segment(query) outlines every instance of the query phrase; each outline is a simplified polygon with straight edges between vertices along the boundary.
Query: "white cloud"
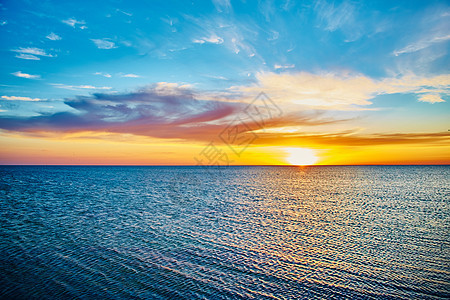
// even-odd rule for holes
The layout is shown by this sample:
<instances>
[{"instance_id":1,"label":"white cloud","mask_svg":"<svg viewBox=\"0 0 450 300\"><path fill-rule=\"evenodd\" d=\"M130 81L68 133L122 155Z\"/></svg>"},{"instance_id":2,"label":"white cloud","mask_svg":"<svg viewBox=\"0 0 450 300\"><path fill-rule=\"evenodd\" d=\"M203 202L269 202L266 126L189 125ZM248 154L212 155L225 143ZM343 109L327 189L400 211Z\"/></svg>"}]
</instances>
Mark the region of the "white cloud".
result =
<instances>
[{"instance_id":1,"label":"white cloud","mask_svg":"<svg viewBox=\"0 0 450 300\"><path fill-rule=\"evenodd\" d=\"M36 56L52 57L56 57L56 55L49 54L45 52L45 50L38 48L34 47L30 47L24 48L25 47L20 47L17 49L12 49L11 51L23 54L26 54ZM18 56L15 57L26 59L31 59Z\"/></svg>"},{"instance_id":2,"label":"white cloud","mask_svg":"<svg viewBox=\"0 0 450 300\"><path fill-rule=\"evenodd\" d=\"M411 53L416 52L429 47L433 45L434 44L444 42L450 40L450 35L439 35L441 36L429 37L425 38L418 41L414 43L408 45L403 48L394 51L393 54L396 56L407 53Z\"/></svg>"},{"instance_id":3,"label":"white cloud","mask_svg":"<svg viewBox=\"0 0 450 300\"><path fill-rule=\"evenodd\" d=\"M17 58L29 60L40 60L40 58L34 55L19 53L21 54L14 56Z\"/></svg>"},{"instance_id":4,"label":"white cloud","mask_svg":"<svg viewBox=\"0 0 450 300\"><path fill-rule=\"evenodd\" d=\"M39 79L40 77L40 75L33 75L25 73L20 72L22 71L18 71L10 74L12 74L12 75L23 78L32 79Z\"/></svg>"},{"instance_id":5,"label":"white cloud","mask_svg":"<svg viewBox=\"0 0 450 300\"><path fill-rule=\"evenodd\" d=\"M18 96L1 96L1 99L15 101L39 101L44 100L39 98L34 98Z\"/></svg>"},{"instance_id":6,"label":"white cloud","mask_svg":"<svg viewBox=\"0 0 450 300\"><path fill-rule=\"evenodd\" d=\"M63 39L58 35L52 32L50 34L46 36L46 38L54 41Z\"/></svg>"},{"instance_id":7,"label":"white cloud","mask_svg":"<svg viewBox=\"0 0 450 300\"><path fill-rule=\"evenodd\" d=\"M79 21L73 18L70 18L66 20L62 20L62 22L74 28L75 28L79 25L78 27L81 29L85 29L88 27L84 26L86 24L85 21Z\"/></svg>"},{"instance_id":8,"label":"white cloud","mask_svg":"<svg viewBox=\"0 0 450 300\"><path fill-rule=\"evenodd\" d=\"M132 15L134 14L125 11L119 10L121 9L116 9L116 11L126 15L130 17L134 16Z\"/></svg>"},{"instance_id":9,"label":"white cloud","mask_svg":"<svg viewBox=\"0 0 450 300\"><path fill-rule=\"evenodd\" d=\"M4 21L0 21L0 26L3 26L7 24L8 23L5 19Z\"/></svg>"},{"instance_id":10,"label":"white cloud","mask_svg":"<svg viewBox=\"0 0 450 300\"><path fill-rule=\"evenodd\" d=\"M132 78L138 78L141 76L134 74L124 74L126 75L122 75L121 77Z\"/></svg>"},{"instance_id":11,"label":"white cloud","mask_svg":"<svg viewBox=\"0 0 450 300\"><path fill-rule=\"evenodd\" d=\"M355 8L352 4L347 1L344 1L337 5L333 2L329 3L325 0L320 0L315 2L316 3L314 8L316 12L320 22L324 27L325 30L332 32L345 26L352 23L354 19Z\"/></svg>"},{"instance_id":12,"label":"white cloud","mask_svg":"<svg viewBox=\"0 0 450 300\"><path fill-rule=\"evenodd\" d=\"M283 65L275 64L274 67L276 69L284 69L295 68L295 64L289 64Z\"/></svg>"},{"instance_id":13,"label":"white cloud","mask_svg":"<svg viewBox=\"0 0 450 300\"><path fill-rule=\"evenodd\" d=\"M193 42L196 43L202 44L208 42L206 43L221 44L225 41L224 40L216 35L211 35L210 37L206 37L199 39L194 39Z\"/></svg>"},{"instance_id":14,"label":"white cloud","mask_svg":"<svg viewBox=\"0 0 450 300\"><path fill-rule=\"evenodd\" d=\"M215 5L217 11L220 12L228 12L230 11L232 7L231 6L230 0L213 0L213 4Z\"/></svg>"},{"instance_id":15,"label":"white cloud","mask_svg":"<svg viewBox=\"0 0 450 300\"><path fill-rule=\"evenodd\" d=\"M434 94L426 94L420 97L419 96L419 101L423 102L436 103L440 102L444 102L446 101L442 99L440 95Z\"/></svg>"},{"instance_id":16,"label":"white cloud","mask_svg":"<svg viewBox=\"0 0 450 300\"><path fill-rule=\"evenodd\" d=\"M100 72L95 72L94 75L98 75L103 76L109 78L113 77L110 75L111 74Z\"/></svg>"},{"instance_id":17,"label":"white cloud","mask_svg":"<svg viewBox=\"0 0 450 300\"><path fill-rule=\"evenodd\" d=\"M401 78L388 78L381 80L375 80L363 75L351 75L343 73L335 73L313 74L305 72L287 74L287 73L278 74L270 72L265 72L255 75L259 83L249 86L240 86L232 87L231 90L253 95L263 91L281 103L305 105L315 108L330 109L351 109L357 106L363 106L372 104L372 99L378 95L387 94L406 93L419 95L421 101L433 103L445 101L439 97L439 94L450 94L450 75L443 75L426 78L415 76L405 76Z\"/></svg>"},{"instance_id":18,"label":"white cloud","mask_svg":"<svg viewBox=\"0 0 450 300\"><path fill-rule=\"evenodd\" d=\"M162 95L167 95L165 96L171 95L175 95L180 93L180 91L184 90L188 90L192 88L193 87L189 84L184 84L165 82L159 82L155 84L154 89L157 94Z\"/></svg>"},{"instance_id":19,"label":"white cloud","mask_svg":"<svg viewBox=\"0 0 450 300\"><path fill-rule=\"evenodd\" d=\"M106 39L91 39L96 45L99 49L110 49L117 48L117 47L114 42L109 41Z\"/></svg>"},{"instance_id":20,"label":"white cloud","mask_svg":"<svg viewBox=\"0 0 450 300\"><path fill-rule=\"evenodd\" d=\"M72 90L89 89L96 90L109 90L113 88L111 87L102 86L104 87L98 87L90 85L72 85L60 84L56 83L54 84L50 84L57 88L67 89Z\"/></svg>"}]
</instances>

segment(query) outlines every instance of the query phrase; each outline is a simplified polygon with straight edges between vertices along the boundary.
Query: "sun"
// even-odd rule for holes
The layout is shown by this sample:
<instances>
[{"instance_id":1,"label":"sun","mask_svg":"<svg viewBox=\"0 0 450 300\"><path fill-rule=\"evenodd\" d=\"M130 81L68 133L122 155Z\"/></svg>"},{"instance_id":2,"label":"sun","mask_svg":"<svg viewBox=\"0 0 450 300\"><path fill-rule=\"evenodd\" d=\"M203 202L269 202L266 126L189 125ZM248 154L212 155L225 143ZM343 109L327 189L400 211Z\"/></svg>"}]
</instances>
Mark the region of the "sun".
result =
<instances>
[{"instance_id":1,"label":"sun","mask_svg":"<svg viewBox=\"0 0 450 300\"><path fill-rule=\"evenodd\" d=\"M289 154L286 158L286 160L289 164L298 166L313 165L318 161L318 157L316 156L314 151L312 149L304 148L284 148L284 150Z\"/></svg>"}]
</instances>

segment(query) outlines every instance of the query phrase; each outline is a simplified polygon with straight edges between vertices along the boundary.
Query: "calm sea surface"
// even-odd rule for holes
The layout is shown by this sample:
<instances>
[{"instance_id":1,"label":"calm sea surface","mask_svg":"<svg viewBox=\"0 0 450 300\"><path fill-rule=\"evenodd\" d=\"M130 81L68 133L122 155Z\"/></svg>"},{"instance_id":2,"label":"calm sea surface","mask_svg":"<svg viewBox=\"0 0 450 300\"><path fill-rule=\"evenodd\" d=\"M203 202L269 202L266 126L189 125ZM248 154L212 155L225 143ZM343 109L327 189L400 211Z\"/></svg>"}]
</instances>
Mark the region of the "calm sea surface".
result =
<instances>
[{"instance_id":1,"label":"calm sea surface","mask_svg":"<svg viewBox=\"0 0 450 300\"><path fill-rule=\"evenodd\" d=\"M0 299L62 299L73 298L96 299L296 299L309 298L340 299L344 298L361 299L412 298L433 299L450 297L450 166L379 166L345 167L231 167L211 170L195 167L2 167L0 174Z\"/></svg>"}]
</instances>

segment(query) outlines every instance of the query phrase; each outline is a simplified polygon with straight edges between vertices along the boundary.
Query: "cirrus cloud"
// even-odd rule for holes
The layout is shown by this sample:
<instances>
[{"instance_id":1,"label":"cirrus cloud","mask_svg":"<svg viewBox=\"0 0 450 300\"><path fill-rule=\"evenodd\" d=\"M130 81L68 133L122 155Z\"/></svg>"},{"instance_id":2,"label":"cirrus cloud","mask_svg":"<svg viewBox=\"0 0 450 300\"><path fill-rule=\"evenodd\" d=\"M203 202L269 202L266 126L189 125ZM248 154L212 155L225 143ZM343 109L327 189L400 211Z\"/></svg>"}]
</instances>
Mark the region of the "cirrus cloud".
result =
<instances>
[{"instance_id":1,"label":"cirrus cloud","mask_svg":"<svg viewBox=\"0 0 450 300\"><path fill-rule=\"evenodd\" d=\"M37 56L48 57L56 57L56 55L49 54L44 50L39 48L33 47L20 47L17 49L13 49L10 51L15 52L20 54L15 56L18 58L32 60L39 60L41 59Z\"/></svg>"},{"instance_id":2,"label":"cirrus cloud","mask_svg":"<svg viewBox=\"0 0 450 300\"><path fill-rule=\"evenodd\" d=\"M78 28L82 29L86 29L87 27L85 26L86 22L82 20L80 21L79 21L74 18L68 18L70 19L60 21L74 28L78 27Z\"/></svg>"},{"instance_id":3,"label":"cirrus cloud","mask_svg":"<svg viewBox=\"0 0 450 300\"><path fill-rule=\"evenodd\" d=\"M114 42L112 42L107 39L91 39L91 41L93 41L99 50L100 49L112 49L117 48L117 47Z\"/></svg>"},{"instance_id":4,"label":"cirrus cloud","mask_svg":"<svg viewBox=\"0 0 450 300\"><path fill-rule=\"evenodd\" d=\"M57 40L61 40L62 38L58 35L52 32L50 34L46 36L47 39L55 41Z\"/></svg>"}]
</instances>

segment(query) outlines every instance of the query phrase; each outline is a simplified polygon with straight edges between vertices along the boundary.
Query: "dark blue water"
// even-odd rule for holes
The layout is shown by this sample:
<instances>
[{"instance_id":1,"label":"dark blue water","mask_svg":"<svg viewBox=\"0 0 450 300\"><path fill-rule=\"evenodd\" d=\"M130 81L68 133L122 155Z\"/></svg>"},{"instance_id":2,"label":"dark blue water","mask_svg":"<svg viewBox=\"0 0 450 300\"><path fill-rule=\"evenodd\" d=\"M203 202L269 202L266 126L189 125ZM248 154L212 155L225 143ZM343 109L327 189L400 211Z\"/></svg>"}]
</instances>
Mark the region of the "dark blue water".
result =
<instances>
[{"instance_id":1,"label":"dark blue water","mask_svg":"<svg viewBox=\"0 0 450 300\"><path fill-rule=\"evenodd\" d=\"M195 167L4 167L0 169L0 297L7 299L62 299L71 298L94 299L281 299L321 298L326 299L450 298L449 180L450 166L318 167L231 167L211 170Z\"/></svg>"}]
</instances>

